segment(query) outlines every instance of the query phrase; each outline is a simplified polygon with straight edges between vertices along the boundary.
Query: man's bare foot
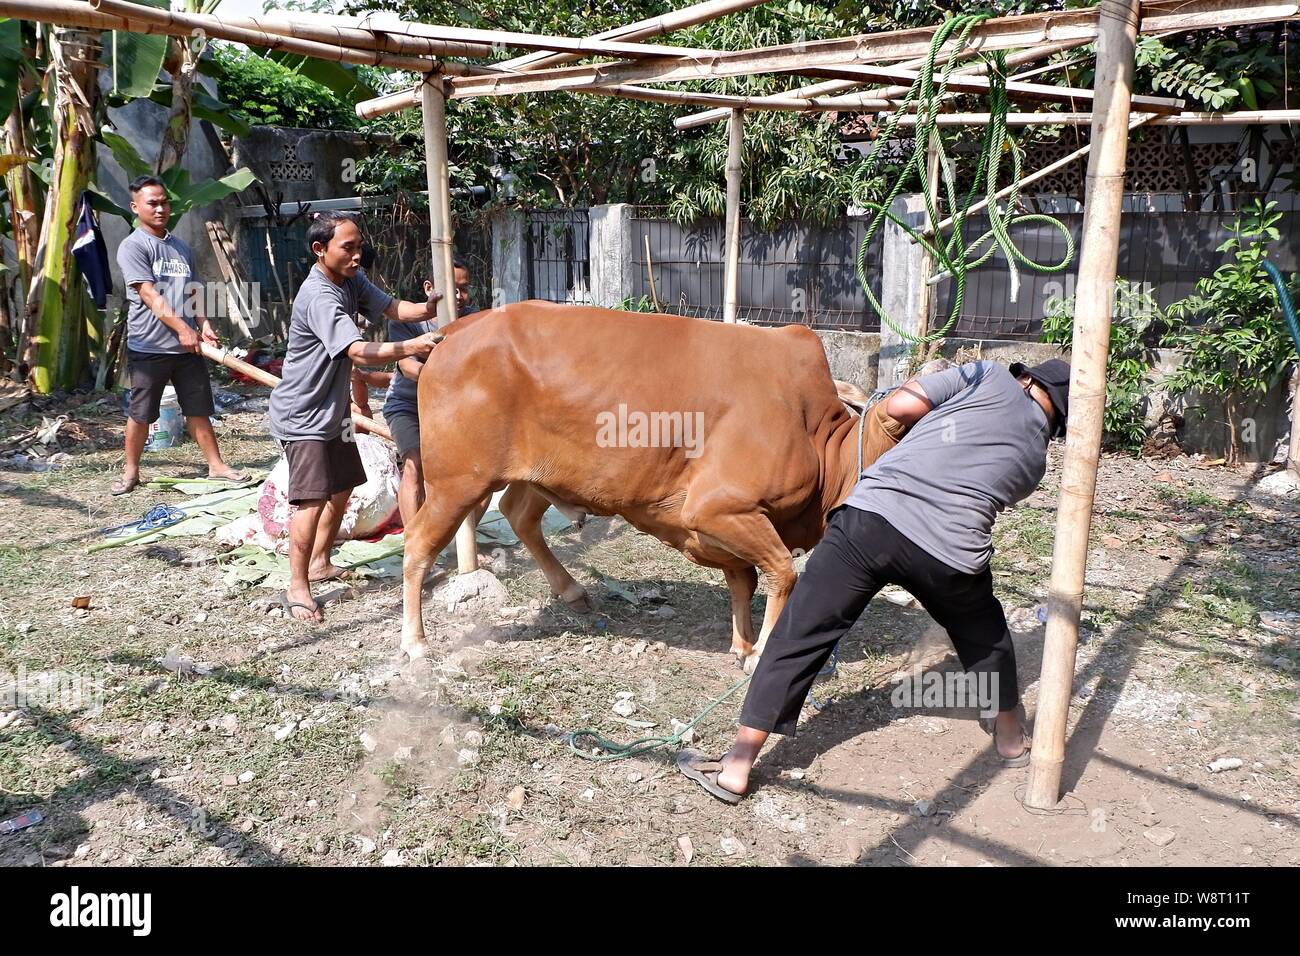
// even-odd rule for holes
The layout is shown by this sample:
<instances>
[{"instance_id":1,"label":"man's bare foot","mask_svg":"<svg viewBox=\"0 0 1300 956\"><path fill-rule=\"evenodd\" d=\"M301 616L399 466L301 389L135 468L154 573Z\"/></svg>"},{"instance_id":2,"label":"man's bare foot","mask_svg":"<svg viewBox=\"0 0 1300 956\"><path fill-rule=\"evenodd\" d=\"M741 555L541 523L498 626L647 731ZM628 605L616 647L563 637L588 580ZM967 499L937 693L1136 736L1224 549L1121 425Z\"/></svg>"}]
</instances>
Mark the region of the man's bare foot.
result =
<instances>
[{"instance_id":1,"label":"man's bare foot","mask_svg":"<svg viewBox=\"0 0 1300 956\"><path fill-rule=\"evenodd\" d=\"M283 593L281 602L287 613L297 620L309 623L317 623L323 621L323 616L310 591L300 592L293 588Z\"/></svg>"},{"instance_id":2,"label":"man's bare foot","mask_svg":"<svg viewBox=\"0 0 1300 956\"><path fill-rule=\"evenodd\" d=\"M1018 708L1012 710L999 712L995 722L995 738L997 753L1004 758L1013 759L1023 756L1028 748L1027 737Z\"/></svg>"},{"instance_id":3,"label":"man's bare foot","mask_svg":"<svg viewBox=\"0 0 1300 956\"><path fill-rule=\"evenodd\" d=\"M747 792L749 775L753 764L745 761L734 755L732 751L728 751L720 760L723 769L718 776L718 784L730 792L743 795Z\"/></svg>"},{"instance_id":4,"label":"man's bare foot","mask_svg":"<svg viewBox=\"0 0 1300 956\"><path fill-rule=\"evenodd\" d=\"M342 579L349 574L349 570L335 565L332 562L321 566L313 566L309 568L308 579L310 583L317 583Z\"/></svg>"},{"instance_id":5,"label":"man's bare foot","mask_svg":"<svg viewBox=\"0 0 1300 956\"><path fill-rule=\"evenodd\" d=\"M116 496L127 494L133 491L139 485L140 481L138 473L129 475L123 474L110 488L111 495Z\"/></svg>"}]
</instances>

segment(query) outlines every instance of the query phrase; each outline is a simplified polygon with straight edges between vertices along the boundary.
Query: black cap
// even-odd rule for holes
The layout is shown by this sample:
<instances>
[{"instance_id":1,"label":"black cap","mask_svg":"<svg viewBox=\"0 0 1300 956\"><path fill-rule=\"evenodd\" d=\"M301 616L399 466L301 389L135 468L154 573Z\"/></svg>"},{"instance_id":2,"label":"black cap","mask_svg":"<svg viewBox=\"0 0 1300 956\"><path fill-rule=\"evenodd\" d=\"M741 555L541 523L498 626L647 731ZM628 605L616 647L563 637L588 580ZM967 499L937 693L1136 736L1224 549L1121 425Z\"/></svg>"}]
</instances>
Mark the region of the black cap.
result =
<instances>
[{"instance_id":1,"label":"black cap","mask_svg":"<svg viewBox=\"0 0 1300 956\"><path fill-rule=\"evenodd\" d=\"M1060 359L1050 359L1035 366L1030 366L1017 362L1010 365L1010 373L1018 378L1022 375L1028 375L1046 391L1058 417L1058 423L1054 435L1061 435L1065 433L1068 416L1068 408L1070 369L1069 363Z\"/></svg>"}]
</instances>

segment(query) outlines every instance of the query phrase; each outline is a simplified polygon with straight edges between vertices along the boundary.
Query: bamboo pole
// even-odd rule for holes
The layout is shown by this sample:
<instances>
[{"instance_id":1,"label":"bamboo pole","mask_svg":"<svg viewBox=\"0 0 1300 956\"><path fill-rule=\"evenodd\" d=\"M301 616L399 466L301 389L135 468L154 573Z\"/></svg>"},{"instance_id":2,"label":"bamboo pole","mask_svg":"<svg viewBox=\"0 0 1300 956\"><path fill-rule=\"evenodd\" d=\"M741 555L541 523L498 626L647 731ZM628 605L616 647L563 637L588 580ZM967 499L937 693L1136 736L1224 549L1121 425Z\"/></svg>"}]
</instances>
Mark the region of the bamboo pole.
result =
<instances>
[{"instance_id":1,"label":"bamboo pole","mask_svg":"<svg viewBox=\"0 0 1300 956\"><path fill-rule=\"evenodd\" d=\"M1059 52L1085 45L1087 41L1073 40L1041 45L1009 54L1006 59L1008 66L1016 66L1041 60ZM859 88L867 84L856 80L832 80L787 91L778 96L811 99ZM715 109L678 118L674 122L675 128L682 130L710 124L726 119L728 114L727 109ZM905 96L910 87L893 86L863 91L860 95L865 98L895 99ZM987 72L989 63L981 61L955 69L954 75L979 75ZM919 57L900 63L903 68L914 69L923 65L927 58ZM940 56L935 62L946 62L950 57ZM763 98L756 98L753 102L760 105Z\"/></svg>"},{"instance_id":2,"label":"bamboo pole","mask_svg":"<svg viewBox=\"0 0 1300 956\"><path fill-rule=\"evenodd\" d=\"M0 16L91 30L119 30L139 33L188 37L198 35L195 31L200 29L207 36L339 62L350 62L423 72L431 68L431 61L336 46L270 35L259 31L233 29L215 16L197 14L174 14L153 8L127 3L131 17L96 9L89 4L72 0L0 0ZM167 19L165 23L155 14L163 14Z\"/></svg>"},{"instance_id":3,"label":"bamboo pole","mask_svg":"<svg viewBox=\"0 0 1300 956\"><path fill-rule=\"evenodd\" d=\"M769 0L708 0L704 2L592 35L589 40L618 40L635 41L676 31L766 3ZM580 58L581 54L535 52L497 64L503 70L525 72L565 64Z\"/></svg>"},{"instance_id":4,"label":"bamboo pole","mask_svg":"<svg viewBox=\"0 0 1300 956\"><path fill-rule=\"evenodd\" d=\"M749 97L693 91L663 90L633 86L597 86L569 92L677 105L708 106L724 104L727 112L733 109L745 109L752 103L755 109L793 111L823 111L827 108L818 102L790 97ZM420 105L421 94L419 86L363 101L355 106L358 117L369 119L382 115L398 112ZM864 100L860 108L872 110L888 109L896 105L891 100Z\"/></svg>"},{"instance_id":5,"label":"bamboo pole","mask_svg":"<svg viewBox=\"0 0 1300 956\"><path fill-rule=\"evenodd\" d=\"M593 35L590 39L603 40L638 40L701 23L727 14L759 5L768 0L708 0L703 3ZM421 90L418 84L407 90L361 102L355 108L359 117L367 119L416 107L421 104ZM582 54L539 51L494 64L494 68L499 72L524 73L569 63L582 58ZM621 88L615 95L627 95Z\"/></svg>"},{"instance_id":6,"label":"bamboo pole","mask_svg":"<svg viewBox=\"0 0 1300 956\"><path fill-rule=\"evenodd\" d=\"M1300 123L1300 110L1287 110L1263 110L1222 113L1188 111L1166 115L1154 116L1144 122L1147 126L1224 126L1290 124ZM1010 126L1053 125L1081 126L1092 124L1093 113L1045 113L1007 113L1005 123ZM939 114L936 118L939 126L981 126L991 122L991 113L971 112ZM915 126L918 118L913 113L897 117L899 126L905 128ZM882 122L889 118L889 114L882 114L879 118Z\"/></svg>"},{"instance_id":7,"label":"bamboo pole","mask_svg":"<svg viewBox=\"0 0 1300 956\"><path fill-rule=\"evenodd\" d=\"M200 342L200 353L210 361L228 368L272 389L280 385L281 379L270 372L236 358L224 349L213 346L205 342ZM387 427L362 414L358 406L350 404L352 423L391 443L394 441L390 431Z\"/></svg>"},{"instance_id":8,"label":"bamboo pole","mask_svg":"<svg viewBox=\"0 0 1300 956\"><path fill-rule=\"evenodd\" d=\"M1106 369L1117 262L1136 44L1141 13L1139 0L1107 0L1101 8L1096 87L1097 95L1091 139L1093 145L1087 173L1082 246L1079 264L1069 394L1070 414L1060 488L1046 630L1034 738L1025 802L1030 808L1049 809L1058 804L1073 681L1106 394Z\"/></svg>"},{"instance_id":9,"label":"bamboo pole","mask_svg":"<svg viewBox=\"0 0 1300 956\"><path fill-rule=\"evenodd\" d=\"M270 14L396 36L423 37L485 45L495 49L518 48L540 51L571 53L581 57L600 56L634 59L659 59L678 60L715 57L722 51L597 39L592 37L572 37L503 30L472 28L404 21L389 13L374 13L355 16L309 12L271 10Z\"/></svg>"},{"instance_id":10,"label":"bamboo pole","mask_svg":"<svg viewBox=\"0 0 1300 956\"><path fill-rule=\"evenodd\" d=\"M798 72L816 68L911 59L926 55L935 28L921 28L723 53L706 61L688 63L664 61L558 67L515 76L459 79L453 85L453 94L544 92L597 85L694 80L768 72ZM1296 2L1260 4L1254 0L1160 0L1145 5L1149 10L1143 21L1142 32L1154 33L1295 19L1300 8ZM990 19L974 28L969 37L981 52L1031 47L1046 42L1071 40L1094 41L1098 36L1098 7Z\"/></svg>"},{"instance_id":11,"label":"bamboo pole","mask_svg":"<svg viewBox=\"0 0 1300 956\"><path fill-rule=\"evenodd\" d=\"M453 235L450 204L448 140L447 132L445 80L437 73L426 74L421 90L426 160L426 174L430 215L431 276L435 288L443 293L437 305L437 324L440 329L457 319L454 290L453 249ZM462 574L477 571L476 527L472 517L467 517L456 533L457 570Z\"/></svg>"},{"instance_id":12,"label":"bamboo pole","mask_svg":"<svg viewBox=\"0 0 1300 956\"><path fill-rule=\"evenodd\" d=\"M1293 373L1294 383L1291 410L1290 436L1288 452L1288 465L1298 478L1300 478L1300 362L1297 362Z\"/></svg>"},{"instance_id":13,"label":"bamboo pole","mask_svg":"<svg viewBox=\"0 0 1300 956\"><path fill-rule=\"evenodd\" d=\"M435 57L493 57L497 49L490 44L447 40L433 37L383 33L367 29L356 29L344 26L317 22L298 12L289 15L263 14L248 16L221 16L221 20L229 26L345 47L373 50L400 55Z\"/></svg>"},{"instance_id":14,"label":"bamboo pole","mask_svg":"<svg viewBox=\"0 0 1300 956\"><path fill-rule=\"evenodd\" d=\"M1090 142L1053 162L1020 179L1018 183L1008 185L990 197L986 197L970 206L964 215L969 216L986 208L990 203L1007 197L1011 192L1038 181L1091 153L1093 143ZM956 216L950 216L934 226L923 230L922 234L927 238L952 226L956 220ZM1153 114L1140 114L1131 118L1128 127L1129 131L1153 121Z\"/></svg>"},{"instance_id":15,"label":"bamboo pole","mask_svg":"<svg viewBox=\"0 0 1300 956\"><path fill-rule=\"evenodd\" d=\"M725 172L726 180L725 235L725 268L723 318L725 323L737 323L739 310L739 261L741 218L741 187L744 114L742 110L732 109L728 125L728 145Z\"/></svg>"}]
</instances>

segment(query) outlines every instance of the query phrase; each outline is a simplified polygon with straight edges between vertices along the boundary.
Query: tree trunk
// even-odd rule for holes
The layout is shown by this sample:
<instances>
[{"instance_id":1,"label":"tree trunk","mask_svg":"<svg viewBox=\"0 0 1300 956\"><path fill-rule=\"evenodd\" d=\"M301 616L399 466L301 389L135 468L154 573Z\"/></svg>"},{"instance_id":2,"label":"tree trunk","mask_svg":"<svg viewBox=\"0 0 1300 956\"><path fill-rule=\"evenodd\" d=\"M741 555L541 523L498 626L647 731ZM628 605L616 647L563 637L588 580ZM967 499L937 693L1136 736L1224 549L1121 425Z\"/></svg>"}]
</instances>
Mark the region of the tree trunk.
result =
<instances>
[{"instance_id":1,"label":"tree trunk","mask_svg":"<svg viewBox=\"0 0 1300 956\"><path fill-rule=\"evenodd\" d=\"M191 42L183 39L174 39L167 66L172 78L172 101L170 113L164 132L155 169L158 174L181 163L186 151L192 125L192 92L198 60Z\"/></svg>"},{"instance_id":2,"label":"tree trunk","mask_svg":"<svg viewBox=\"0 0 1300 956\"><path fill-rule=\"evenodd\" d=\"M55 66L54 136L56 145L52 183L47 199L41 234L43 254L27 304L38 330L30 342L35 354L31 369L32 386L37 393L44 394L78 385L86 364L85 291L71 251L80 199L90 180L94 164L95 103L99 93L94 69L100 52L99 34L84 31L57 30L50 50Z\"/></svg>"},{"instance_id":3,"label":"tree trunk","mask_svg":"<svg viewBox=\"0 0 1300 956\"><path fill-rule=\"evenodd\" d=\"M39 244L42 213L40 198L34 186L30 169L24 164L9 170L6 176L9 193L12 237L14 241L17 270L12 323L16 361L15 372L24 378L34 356L34 347L30 346L35 330L31 315L26 306L32 286L33 271ZM27 138L26 118L22 115L21 101L32 90L27 71L20 74L17 102L4 127L5 153L31 155Z\"/></svg>"}]
</instances>

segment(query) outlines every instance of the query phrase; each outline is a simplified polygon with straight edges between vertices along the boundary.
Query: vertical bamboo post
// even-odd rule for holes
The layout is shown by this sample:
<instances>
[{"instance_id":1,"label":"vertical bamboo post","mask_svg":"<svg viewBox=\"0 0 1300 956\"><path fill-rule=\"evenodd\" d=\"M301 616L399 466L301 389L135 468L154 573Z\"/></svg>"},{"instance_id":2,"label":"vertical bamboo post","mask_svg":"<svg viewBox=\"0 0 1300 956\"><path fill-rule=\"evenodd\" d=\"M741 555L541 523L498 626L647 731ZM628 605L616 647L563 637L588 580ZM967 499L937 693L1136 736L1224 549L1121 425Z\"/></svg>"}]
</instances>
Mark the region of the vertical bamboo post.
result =
<instances>
[{"instance_id":1,"label":"vertical bamboo post","mask_svg":"<svg viewBox=\"0 0 1300 956\"><path fill-rule=\"evenodd\" d=\"M918 279L920 288L915 328L915 335L924 337L929 331L931 314L935 300L935 285L930 281L934 271L934 257L923 246ZM936 216L941 215L940 200L940 182L939 133L937 129L931 131L931 137L927 145L926 187L934 204ZM932 352L937 352L940 343L936 341L926 346L918 343L913 359L916 370L932 357ZM927 211L925 229L933 229L936 224Z\"/></svg>"},{"instance_id":2,"label":"vertical bamboo post","mask_svg":"<svg viewBox=\"0 0 1300 956\"><path fill-rule=\"evenodd\" d=\"M425 75L421 88L429 206L432 277L435 287L442 295L437 307L437 324L440 329L456 319L455 291L453 261L453 236L451 222L445 87L441 73L432 72ZM456 540L458 572L467 573L477 570L476 528L472 519L467 518L458 530Z\"/></svg>"},{"instance_id":3,"label":"vertical bamboo post","mask_svg":"<svg viewBox=\"0 0 1300 956\"><path fill-rule=\"evenodd\" d=\"M1069 427L1062 472L1036 724L1025 802L1030 808L1047 809L1058 805L1076 653L1105 402L1107 357L1116 272L1140 0L1103 0L1100 6L1095 93L1075 315L1069 395Z\"/></svg>"},{"instance_id":4,"label":"vertical bamboo post","mask_svg":"<svg viewBox=\"0 0 1300 956\"><path fill-rule=\"evenodd\" d=\"M1289 466L1298 478L1300 475L1300 362L1298 362L1293 373L1294 385L1291 409L1291 420L1288 459Z\"/></svg>"},{"instance_id":5,"label":"vertical bamboo post","mask_svg":"<svg viewBox=\"0 0 1300 956\"><path fill-rule=\"evenodd\" d=\"M728 121L728 147L725 171L726 177L725 238L725 267L723 321L732 324L738 321L738 281L741 213L741 185L744 113L739 109L731 109Z\"/></svg>"}]
</instances>

